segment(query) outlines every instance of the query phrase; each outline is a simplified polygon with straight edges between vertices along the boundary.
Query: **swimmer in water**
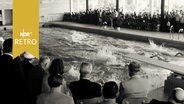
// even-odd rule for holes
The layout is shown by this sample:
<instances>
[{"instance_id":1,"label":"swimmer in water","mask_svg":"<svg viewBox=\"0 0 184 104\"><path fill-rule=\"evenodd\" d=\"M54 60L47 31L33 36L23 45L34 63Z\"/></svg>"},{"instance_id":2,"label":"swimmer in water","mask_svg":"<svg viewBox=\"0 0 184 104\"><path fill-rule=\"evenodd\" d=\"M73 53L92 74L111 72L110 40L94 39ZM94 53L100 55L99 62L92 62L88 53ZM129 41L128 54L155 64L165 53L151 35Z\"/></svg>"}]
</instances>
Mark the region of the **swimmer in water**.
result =
<instances>
[{"instance_id":1,"label":"swimmer in water","mask_svg":"<svg viewBox=\"0 0 184 104\"><path fill-rule=\"evenodd\" d=\"M174 55L178 57L180 56L184 56L184 53L180 52L179 52Z\"/></svg>"},{"instance_id":2,"label":"swimmer in water","mask_svg":"<svg viewBox=\"0 0 184 104\"><path fill-rule=\"evenodd\" d=\"M150 57L150 58L154 58L155 57L159 60L161 60L167 62L168 62L167 58L164 57L159 54L160 53L154 52Z\"/></svg>"},{"instance_id":3,"label":"swimmer in water","mask_svg":"<svg viewBox=\"0 0 184 104\"><path fill-rule=\"evenodd\" d=\"M137 54L140 55L145 55L144 51L139 50L138 52L137 50Z\"/></svg>"}]
</instances>

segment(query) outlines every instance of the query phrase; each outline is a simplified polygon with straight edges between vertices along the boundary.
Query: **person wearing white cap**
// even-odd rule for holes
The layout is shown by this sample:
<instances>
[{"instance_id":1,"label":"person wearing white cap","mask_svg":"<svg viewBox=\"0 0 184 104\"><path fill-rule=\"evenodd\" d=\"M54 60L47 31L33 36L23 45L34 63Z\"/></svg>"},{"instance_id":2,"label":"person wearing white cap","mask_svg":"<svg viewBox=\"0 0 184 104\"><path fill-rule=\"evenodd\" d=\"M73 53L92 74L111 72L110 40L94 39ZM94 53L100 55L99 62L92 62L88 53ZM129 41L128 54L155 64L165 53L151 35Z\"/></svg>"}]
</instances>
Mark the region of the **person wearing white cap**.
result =
<instances>
[{"instance_id":1,"label":"person wearing white cap","mask_svg":"<svg viewBox=\"0 0 184 104\"><path fill-rule=\"evenodd\" d=\"M29 93L27 89L28 88L27 85L28 79L28 75L30 71L33 67L33 63L35 59L35 57L31 54L28 52L26 51L24 52L14 59L13 60L14 66L13 66L15 70L17 70L19 73L20 79L18 79L22 81L21 86L22 84L22 89L21 91L23 95L22 98L22 100L25 100L25 102L29 102L27 101L29 96L28 95Z\"/></svg>"},{"instance_id":2,"label":"person wearing white cap","mask_svg":"<svg viewBox=\"0 0 184 104\"><path fill-rule=\"evenodd\" d=\"M22 65L25 77L27 79L29 72L33 67L33 63L35 60L35 56L34 56L30 53L26 51L24 52L20 55L22 61Z\"/></svg>"},{"instance_id":3,"label":"person wearing white cap","mask_svg":"<svg viewBox=\"0 0 184 104\"><path fill-rule=\"evenodd\" d=\"M182 88L176 87L178 88L175 88L172 90L170 95L169 96L168 101L159 101L155 99L151 100L149 104L183 104L184 102L184 90Z\"/></svg>"}]
</instances>

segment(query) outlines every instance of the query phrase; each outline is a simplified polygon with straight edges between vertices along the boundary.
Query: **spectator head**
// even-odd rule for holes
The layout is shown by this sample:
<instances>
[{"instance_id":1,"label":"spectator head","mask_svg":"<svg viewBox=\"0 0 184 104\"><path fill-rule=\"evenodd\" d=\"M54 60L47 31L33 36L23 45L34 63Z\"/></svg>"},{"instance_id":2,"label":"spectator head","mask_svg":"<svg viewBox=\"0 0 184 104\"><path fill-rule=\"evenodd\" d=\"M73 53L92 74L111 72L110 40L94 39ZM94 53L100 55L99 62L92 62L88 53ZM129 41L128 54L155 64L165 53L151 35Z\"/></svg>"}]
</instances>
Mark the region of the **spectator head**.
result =
<instances>
[{"instance_id":1,"label":"spectator head","mask_svg":"<svg viewBox=\"0 0 184 104\"><path fill-rule=\"evenodd\" d=\"M136 75L139 71L140 73L140 69L141 67L139 63L133 61L133 62L130 63L128 67L129 69L129 73L130 77Z\"/></svg>"},{"instance_id":2,"label":"spectator head","mask_svg":"<svg viewBox=\"0 0 184 104\"><path fill-rule=\"evenodd\" d=\"M31 63L33 63L35 60L35 56L34 56L30 53L26 51L24 52L20 55L20 56L22 60L25 60Z\"/></svg>"},{"instance_id":3,"label":"spectator head","mask_svg":"<svg viewBox=\"0 0 184 104\"><path fill-rule=\"evenodd\" d=\"M92 65L89 63L83 62L80 67L80 78L89 78L92 71Z\"/></svg>"},{"instance_id":4,"label":"spectator head","mask_svg":"<svg viewBox=\"0 0 184 104\"><path fill-rule=\"evenodd\" d=\"M59 87L61 84L62 86L63 78L62 76L54 75L50 75L48 79L48 85L52 88Z\"/></svg>"},{"instance_id":5,"label":"spectator head","mask_svg":"<svg viewBox=\"0 0 184 104\"><path fill-rule=\"evenodd\" d=\"M62 59L60 58L55 59L53 60L49 69L49 73L55 75L60 74L61 76L64 72L64 63Z\"/></svg>"},{"instance_id":6,"label":"spectator head","mask_svg":"<svg viewBox=\"0 0 184 104\"><path fill-rule=\"evenodd\" d=\"M184 90L181 88L177 88L179 87L175 88L174 88L169 97L169 102L174 103L172 104L179 103L183 103L184 101Z\"/></svg>"},{"instance_id":7,"label":"spectator head","mask_svg":"<svg viewBox=\"0 0 184 104\"><path fill-rule=\"evenodd\" d=\"M12 51L13 42L12 38L8 38L10 39L6 39L3 44L3 52L6 53L11 53Z\"/></svg>"},{"instance_id":8,"label":"spectator head","mask_svg":"<svg viewBox=\"0 0 184 104\"><path fill-rule=\"evenodd\" d=\"M118 87L116 83L117 82L109 81L111 82L107 82L104 84L103 91L103 95L105 99L111 99L116 98L118 91Z\"/></svg>"},{"instance_id":9,"label":"spectator head","mask_svg":"<svg viewBox=\"0 0 184 104\"><path fill-rule=\"evenodd\" d=\"M50 64L50 58L47 56L41 56L39 61L39 65L41 65L41 67L45 70L47 70Z\"/></svg>"}]
</instances>

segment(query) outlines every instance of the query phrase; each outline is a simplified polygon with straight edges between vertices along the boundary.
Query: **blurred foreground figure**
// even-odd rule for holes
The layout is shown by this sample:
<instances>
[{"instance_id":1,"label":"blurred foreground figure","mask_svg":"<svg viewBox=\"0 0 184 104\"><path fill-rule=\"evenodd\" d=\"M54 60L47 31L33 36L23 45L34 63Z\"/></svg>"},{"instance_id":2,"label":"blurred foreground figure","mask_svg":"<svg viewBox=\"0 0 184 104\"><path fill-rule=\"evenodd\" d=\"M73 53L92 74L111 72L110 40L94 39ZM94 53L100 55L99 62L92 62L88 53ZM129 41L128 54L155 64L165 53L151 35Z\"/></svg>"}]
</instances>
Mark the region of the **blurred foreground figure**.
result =
<instances>
[{"instance_id":1,"label":"blurred foreground figure","mask_svg":"<svg viewBox=\"0 0 184 104\"><path fill-rule=\"evenodd\" d=\"M148 104L183 104L184 102L184 90L181 88L177 88L173 89L173 90L170 95L168 99L168 101L159 101L155 99L154 99Z\"/></svg>"}]
</instances>

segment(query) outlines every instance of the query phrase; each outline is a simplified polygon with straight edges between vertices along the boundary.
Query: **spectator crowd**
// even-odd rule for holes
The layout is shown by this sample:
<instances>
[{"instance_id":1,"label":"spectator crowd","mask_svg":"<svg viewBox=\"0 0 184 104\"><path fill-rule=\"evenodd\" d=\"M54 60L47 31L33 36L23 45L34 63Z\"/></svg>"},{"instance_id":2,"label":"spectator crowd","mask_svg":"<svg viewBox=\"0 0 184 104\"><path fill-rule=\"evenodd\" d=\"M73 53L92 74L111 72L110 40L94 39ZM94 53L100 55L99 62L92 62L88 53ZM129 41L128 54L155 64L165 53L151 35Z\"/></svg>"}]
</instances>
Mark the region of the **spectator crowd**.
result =
<instances>
[{"instance_id":1,"label":"spectator crowd","mask_svg":"<svg viewBox=\"0 0 184 104\"><path fill-rule=\"evenodd\" d=\"M67 84L67 81L63 75L66 71L65 68L65 64L62 58L56 58L52 60L47 56L41 56L38 62L35 64L35 57L30 53L25 51L17 57L13 59L12 54L12 38L5 40L1 48L2 52L0 59L0 66L1 74L0 72L1 86L0 90L1 94L1 101L5 104L129 104L136 104L134 103L130 103L129 99L134 99L135 97L138 103L137 97L141 103L147 103L146 101L150 90L150 83L148 79L141 77L141 65L137 62L134 61L129 63L128 70L129 68L129 76L130 78L125 81L121 82L120 85L113 81L105 82L104 84L100 84L96 82L91 81L91 74L93 70L93 65L88 62L81 62L79 73L81 74L79 80L71 82L72 83ZM167 101L159 101L155 99L148 103L153 104L182 104L184 101L184 90L180 88L175 88L171 93Z\"/></svg>"},{"instance_id":2,"label":"spectator crowd","mask_svg":"<svg viewBox=\"0 0 184 104\"><path fill-rule=\"evenodd\" d=\"M163 32L179 32L179 30L184 28L184 11L180 10L181 11L175 10L177 11L173 10L172 12L166 12L164 13L164 17L163 21L161 18L161 14L157 13L155 13L152 15L148 12L140 12L139 14L133 13L125 13L125 14L121 11L117 12L116 10L103 10L99 9L93 10L89 9L91 10L85 11L87 12L65 13L63 21L67 21L81 23L99 25L105 25L113 27L119 27L135 29L141 30L154 31L161 31L161 22L163 22L162 29Z\"/></svg>"}]
</instances>

